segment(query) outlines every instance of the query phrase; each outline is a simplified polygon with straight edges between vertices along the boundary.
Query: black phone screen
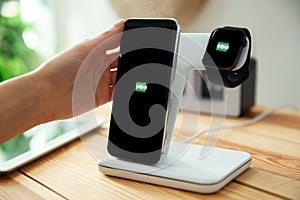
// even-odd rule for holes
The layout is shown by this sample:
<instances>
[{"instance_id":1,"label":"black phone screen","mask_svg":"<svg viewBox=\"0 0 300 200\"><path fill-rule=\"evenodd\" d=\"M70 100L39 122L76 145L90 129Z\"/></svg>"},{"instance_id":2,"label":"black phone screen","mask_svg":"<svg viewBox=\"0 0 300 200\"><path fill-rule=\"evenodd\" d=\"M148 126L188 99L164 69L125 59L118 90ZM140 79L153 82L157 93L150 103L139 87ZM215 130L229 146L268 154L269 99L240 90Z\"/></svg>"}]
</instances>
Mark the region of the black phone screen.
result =
<instances>
[{"instance_id":1,"label":"black phone screen","mask_svg":"<svg viewBox=\"0 0 300 200\"><path fill-rule=\"evenodd\" d=\"M109 153L113 156L132 161L143 163L155 163L159 161L163 145L166 126L169 94L169 88L172 76L172 68L175 61L176 45L178 38L178 26L175 20L167 19L130 19L125 22L124 32L121 39L120 52L117 74L110 125L108 147Z\"/></svg>"}]
</instances>

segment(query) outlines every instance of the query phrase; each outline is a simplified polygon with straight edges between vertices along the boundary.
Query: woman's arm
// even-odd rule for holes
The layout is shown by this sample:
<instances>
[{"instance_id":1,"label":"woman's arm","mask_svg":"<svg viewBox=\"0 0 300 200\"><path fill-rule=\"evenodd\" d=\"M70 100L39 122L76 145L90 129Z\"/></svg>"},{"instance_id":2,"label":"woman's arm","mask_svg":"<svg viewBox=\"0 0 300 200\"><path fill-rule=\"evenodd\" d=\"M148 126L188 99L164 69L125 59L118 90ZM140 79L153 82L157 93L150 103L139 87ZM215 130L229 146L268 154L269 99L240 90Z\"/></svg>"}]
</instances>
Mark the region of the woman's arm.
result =
<instances>
[{"instance_id":1,"label":"woman's arm","mask_svg":"<svg viewBox=\"0 0 300 200\"><path fill-rule=\"evenodd\" d=\"M116 23L107 31L94 38L86 40L65 51L41 65L38 69L30 73L4 82L0 84L0 144L39 124L59 119L65 119L73 116L72 105L72 101L73 89L75 81L81 80L78 73L83 64L88 63L88 70L97 75L102 75L96 87L95 94L96 106L101 105L111 100L113 87L115 80L118 53L108 53L107 50L116 49L119 45L120 39L124 24L123 19ZM85 112L93 108L84 108L81 112Z\"/></svg>"},{"instance_id":2,"label":"woman's arm","mask_svg":"<svg viewBox=\"0 0 300 200\"><path fill-rule=\"evenodd\" d=\"M43 90L44 84L37 84L38 82L34 74L30 72L30 74L15 78L0 84L0 143L2 143L13 137L38 124L43 123L49 121L47 113L44 107L44 102L41 97Z\"/></svg>"}]
</instances>

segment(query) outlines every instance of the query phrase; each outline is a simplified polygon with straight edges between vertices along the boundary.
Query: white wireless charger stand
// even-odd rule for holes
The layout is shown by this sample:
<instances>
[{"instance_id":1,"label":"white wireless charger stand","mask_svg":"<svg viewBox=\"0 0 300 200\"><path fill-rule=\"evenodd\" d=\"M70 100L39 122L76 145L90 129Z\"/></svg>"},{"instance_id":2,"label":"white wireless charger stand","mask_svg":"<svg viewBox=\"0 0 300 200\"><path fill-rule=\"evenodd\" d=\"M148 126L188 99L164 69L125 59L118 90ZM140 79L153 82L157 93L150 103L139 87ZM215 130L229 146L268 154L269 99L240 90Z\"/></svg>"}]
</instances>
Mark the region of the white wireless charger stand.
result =
<instances>
[{"instance_id":1,"label":"white wireless charger stand","mask_svg":"<svg viewBox=\"0 0 300 200\"><path fill-rule=\"evenodd\" d=\"M104 174L144 182L180 189L201 193L212 193L219 190L249 167L251 162L251 154L244 152L213 147L208 155L200 159L199 152L209 147L195 144L188 144L180 142L171 142L172 135L177 115L187 76L190 70L205 70L202 59L206 49L201 47L206 47L209 41L210 33L181 33L180 41L177 60L177 66L172 89L171 99L177 99L177 101L172 101L172 108L169 112L169 130L166 139L166 147L163 152L167 152L164 159L155 165L145 165L122 160L109 155L99 160L98 165L100 171ZM247 46L243 48L242 52L238 61L237 68L243 65L246 60L249 47L249 41L248 39Z\"/></svg>"}]
</instances>

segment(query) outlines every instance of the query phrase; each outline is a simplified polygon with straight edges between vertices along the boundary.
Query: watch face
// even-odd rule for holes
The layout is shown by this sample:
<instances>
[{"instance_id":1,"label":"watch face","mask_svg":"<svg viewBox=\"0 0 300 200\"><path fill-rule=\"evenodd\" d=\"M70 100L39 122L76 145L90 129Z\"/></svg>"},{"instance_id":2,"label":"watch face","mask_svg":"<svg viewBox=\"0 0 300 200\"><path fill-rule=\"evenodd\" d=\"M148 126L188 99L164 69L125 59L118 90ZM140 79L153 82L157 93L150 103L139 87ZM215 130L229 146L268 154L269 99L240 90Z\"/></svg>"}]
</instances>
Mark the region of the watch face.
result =
<instances>
[{"instance_id":1,"label":"watch face","mask_svg":"<svg viewBox=\"0 0 300 200\"><path fill-rule=\"evenodd\" d=\"M246 43L246 34L242 30L221 28L222 29L217 29L212 32L207 48L202 61L205 66L212 67L217 67L220 69L224 69L228 70L234 67L237 63L242 50Z\"/></svg>"}]
</instances>

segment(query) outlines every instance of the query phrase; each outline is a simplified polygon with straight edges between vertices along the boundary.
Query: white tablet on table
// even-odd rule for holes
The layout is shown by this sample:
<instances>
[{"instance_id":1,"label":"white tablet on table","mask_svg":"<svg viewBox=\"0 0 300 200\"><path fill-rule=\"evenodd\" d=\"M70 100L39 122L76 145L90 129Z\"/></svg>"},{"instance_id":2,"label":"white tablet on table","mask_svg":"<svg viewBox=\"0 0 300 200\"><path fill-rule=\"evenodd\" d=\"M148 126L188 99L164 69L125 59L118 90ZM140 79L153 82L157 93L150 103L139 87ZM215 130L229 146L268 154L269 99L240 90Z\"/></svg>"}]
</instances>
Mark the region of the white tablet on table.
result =
<instances>
[{"instance_id":1,"label":"white tablet on table","mask_svg":"<svg viewBox=\"0 0 300 200\"><path fill-rule=\"evenodd\" d=\"M44 124L37 126L14 138L5 143L0 145L0 175L6 174L11 172L40 157L54 150L79 137L79 135L84 134L102 125L106 121L102 119L97 119L97 123L90 123L87 121L81 121L79 122L72 119L55 121Z\"/></svg>"}]
</instances>

